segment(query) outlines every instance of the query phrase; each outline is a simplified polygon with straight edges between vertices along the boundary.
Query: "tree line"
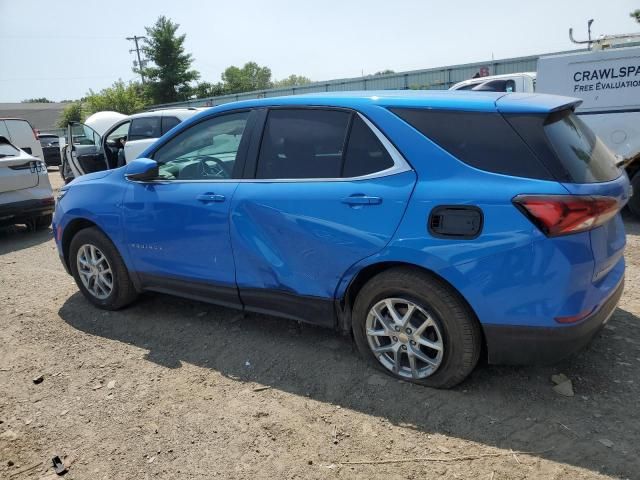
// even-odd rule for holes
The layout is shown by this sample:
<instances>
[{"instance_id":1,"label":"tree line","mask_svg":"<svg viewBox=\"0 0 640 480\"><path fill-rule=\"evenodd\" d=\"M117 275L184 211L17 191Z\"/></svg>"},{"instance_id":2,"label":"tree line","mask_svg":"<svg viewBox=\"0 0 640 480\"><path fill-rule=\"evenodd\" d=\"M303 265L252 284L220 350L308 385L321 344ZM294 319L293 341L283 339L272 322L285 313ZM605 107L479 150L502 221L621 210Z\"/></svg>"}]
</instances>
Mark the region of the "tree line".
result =
<instances>
[{"instance_id":1,"label":"tree line","mask_svg":"<svg viewBox=\"0 0 640 480\"><path fill-rule=\"evenodd\" d=\"M178 34L179 25L165 16L160 16L152 27L145 27L147 35L142 47L146 60L143 65L138 65L133 71L145 78L145 82L116 80L111 86L96 92L90 89L85 97L66 106L62 113L58 123L60 127L65 127L71 121L80 121L96 111L112 110L128 115L142 110L151 105L176 102L194 98L202 98L279 87L288 87L308 84L312 81L305 76L293 74L281 80L273 80L271 69L251 61L241 66L228 66L221 75L221 80L215 83L200 80L201 74L192 67L194 57L186 51L184 45L186 34ZM45 98L24 100L24 102L49 101Z\"/></svg>"},{"instance_id":2,"label":"tree line","mask_svg":"<svg viewBox=\"0 0 640 480\"><path fill-rule=\"evenodd\" d=\"M221 74L221 81L214 83L200 80L200 73L192 68L193 56L185 51L184 44L187 34L178 34L179 25L165 16L160 16L152 27L145 27L147 36L143 41L142 49L147 60L144 65L139 65L133 71L146 79L145 83L134 81L126 83L119 78L112 86L96 92L90 89L85 97L78 101L64 101L68 103L63 111L59 120L59 127L65 127L71 121L79 121L91 114L99 111L112 110L125 114L131 114L142 110L150 105L176 102L194 98L202 98L274 88L306 85L312 81L305 76L293 74L281 80L273 80L271 70L252 61L245 63L242 67L230 66ZM640 24L640 9L630 12L630 16ZM32 98L23 102L51 102L45 98ZM394 70L385 70L374 73L376 75L392 74Z\"/></svg>"}]
</instances>

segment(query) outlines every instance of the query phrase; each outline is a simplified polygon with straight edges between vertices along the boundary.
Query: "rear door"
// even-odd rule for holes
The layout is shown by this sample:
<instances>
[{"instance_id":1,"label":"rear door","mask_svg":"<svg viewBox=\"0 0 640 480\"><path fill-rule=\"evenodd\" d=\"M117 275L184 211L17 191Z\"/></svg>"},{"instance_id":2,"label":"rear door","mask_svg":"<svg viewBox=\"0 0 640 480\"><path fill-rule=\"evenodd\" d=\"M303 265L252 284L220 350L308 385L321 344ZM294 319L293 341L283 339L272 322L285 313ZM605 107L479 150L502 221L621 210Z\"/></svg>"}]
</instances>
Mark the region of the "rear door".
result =
<instances>
[{"instance_id":1,"label":"rear door","mask_svg":"<svg viewBox=\"0 0 640 480\"><path fill-rule=\"evenodd\" d=\"M106 170L109 168L108 162L103 149L101 136L94 130L90 127L84 124L76 122L71 122L67 128L68 145L65 149L65 159L75 178L85 174Z\"/></svg>"},{"instance_id":2,"label":"rear door","mask_svg":"<svg viewBox=\"0 0 640 480\"><path fill-rule=\"evenodd\" d=\"M389 241L401 219L416 179L415 174L390 142L363 116L352 111L315 108L270 109L267 116L261 141L255 143L256 170L250 172L254 179L241 182L234 196L231 211L231 237L236 267L236 279L243 303L249 310L279 313L299 320L328 325L333 323L333 299L338 282L349 267L360 260L381 250Z\"/></svg>"}]
</instances>

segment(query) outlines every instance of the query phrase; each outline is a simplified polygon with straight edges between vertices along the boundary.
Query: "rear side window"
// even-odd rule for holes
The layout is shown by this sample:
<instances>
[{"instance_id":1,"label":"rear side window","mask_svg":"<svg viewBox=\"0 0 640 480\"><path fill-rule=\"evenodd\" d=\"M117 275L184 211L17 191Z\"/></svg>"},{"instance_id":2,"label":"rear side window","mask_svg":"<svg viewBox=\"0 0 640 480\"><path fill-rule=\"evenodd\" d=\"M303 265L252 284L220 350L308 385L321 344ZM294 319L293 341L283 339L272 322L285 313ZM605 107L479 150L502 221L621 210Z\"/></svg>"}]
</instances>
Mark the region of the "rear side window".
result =
<instances>
[{"instance_id":1,"label":"rear side window","mask_svg":"<svg viewBox=\"0 0 640 480\"><path fill-rule=\"evenodd\" d=\"M353 121L346 150L342 177L358 177L382 171L392 167L394 163L390 155L372 131L358 115L354 115Z\"/></svg>"},{"instance_id":2,"label":"rear side window","mask_svg":"<svg viewBox=\"0 0 640 480\"><path fill-rule=\"evenodd\" d=\"M394 113L445 150L460 160L478 169L507 175L539 179L553 179L550 173L500 113L412 109L391 109Z\"/></svg>"},{"instance_id":3,"label":"rear side window","mask_svg":"<svg viewBox=\"0 0 640 480\"><path fill-rule=\"evenodd\" d=\"M160 116L154 117L146 117L136 118L132 120L127 141L154 138L159 138L161 134Z\"/></svg>"},{"instance_id":4,"label":"rear side window","mask_svg":"<svg viewBox=\"0 0 640 480\"><path fill-rule=\"evenodd\" d=\"M615 165L615 158L603 143L579 117L567 111L560 114L550 116L545 123L544 131L557 157L575 183L591 183L611 181L619 176L621 172Z\"/></svg>"},{"instance_id":5,"label":"rear side window","mask_svg":"<svg viewBox=\"0 0 640 480\"><path fill-rule=\"evenodd\" d=\"M258 162L256 178L265 179L308 178L335 178L340 177L342 164L343 150L351 114L343 111L315 109L274 109L269 112L262 140Z\"/></svg>"},{"instance_id":6,"label":"rear side window","mask_svg":"<svg viewBox=\"0 0 640 480\"><path fill-rule=\"evenodd\" d=\"M162 135L163 135L176 126L181 122L178 118L174 117L162 117Z\"/></svg>"}]
</instances>

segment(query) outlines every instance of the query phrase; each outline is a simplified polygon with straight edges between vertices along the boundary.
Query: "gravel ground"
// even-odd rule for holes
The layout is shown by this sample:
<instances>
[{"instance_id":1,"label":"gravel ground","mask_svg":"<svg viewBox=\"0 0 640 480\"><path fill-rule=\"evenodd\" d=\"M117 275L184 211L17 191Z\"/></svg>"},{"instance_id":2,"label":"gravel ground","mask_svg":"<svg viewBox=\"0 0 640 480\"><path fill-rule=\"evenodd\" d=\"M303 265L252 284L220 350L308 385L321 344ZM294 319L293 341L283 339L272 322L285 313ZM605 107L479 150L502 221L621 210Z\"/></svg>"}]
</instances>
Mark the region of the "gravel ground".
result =
<instances>
[{"instance_id":1,"label":"gravel ground","mask_svg":"<svg viewBox=\"0 0 640 480\"><path fill-rule=\"evenodd\" d=\"M480 365L468 380L451 391L437 391L393 380L367 368L348 340L328 331L260 315L241 316L237 311L160 295L145 295L133 306L119 312L103 312L89 306L59 262L50 232L30 233L19 227L0 231L0 479L54 479L51 458L58 454L69 468L66 479L328 478L389 479L457 478L492 479L640 478L638 397L640 392L640 297L636 288L640 281L640 225L627 217L627 291L609 324L587 350L555 367L515 368ZM571 378L575 395L569 398L555 393L550 376L561 372ZM59 187L59 172L51 171L52 181Z\"/></svg>"}]
</instances>

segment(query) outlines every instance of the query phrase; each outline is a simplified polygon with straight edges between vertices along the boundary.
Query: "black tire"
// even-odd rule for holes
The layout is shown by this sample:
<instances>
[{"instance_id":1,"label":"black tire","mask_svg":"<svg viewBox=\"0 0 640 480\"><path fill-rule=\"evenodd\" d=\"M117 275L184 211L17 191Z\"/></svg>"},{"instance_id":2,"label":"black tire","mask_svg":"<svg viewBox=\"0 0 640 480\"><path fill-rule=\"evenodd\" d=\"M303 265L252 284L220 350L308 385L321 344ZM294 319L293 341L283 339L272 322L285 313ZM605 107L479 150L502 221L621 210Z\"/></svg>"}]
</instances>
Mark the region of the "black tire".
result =
<instances>
[{"instance_id":1,"label":"black tire","mask_svg":"<svg viewBox=\"0 0 640 480\"><path fill-rule=\"evenodd\" d=\"M134 301L138 294L131 280L127 269L118 251L109 238L96 227L91 227L79 231L72 239L69 250L69 266L76 283L83 294L90 302L101 309L110 310L117 310L126 306ZM78 272L77 257L79 249L86 244L93 245L101 251L111 268L112 283L113 287L109 295L105 298L98 298L87 289L83 283Z\"/></svg>"},{"instance_id":2,"label":"black tire","mask_svg":"<svg viewBox=\"0 0 640 480\"><path fill-rule=\"evenodd\" d=\"M43 215L36 218L35 221L35 230L43 230L47 229L51 226L53 215L51 214L46 214L48 215Z\"/></svg>"},{"instance_id":3,"label":"black tire","mask_svg":"<svg viewBox=\"0 0 640 480\"><path fill-rule=\"evenodd\" d=\"M352 313L354 339L361 354L370 365L396 378L435 388L451 388L465 379L476 366L481 352L481 332L479 324L474 314L468 306L452 288L434 276L409 267L398 267L384 272L374 277L365 284L357 296ZM385 298L401 298L412 302L427 312L436 324L442 336L443 349L441 363L431 375L424 378L416 379L401 377L382 365L371 349L366 334L366 322L367 316L372 307Z\"/></svg>"},{"instance_id":4,"label":"black tire","mask_svg":"<svg viewBox=\"0 0 640 480\"><path fill-rule=\"evenodd\" d=\"M633 194L629 200L627 205L629 209L636 219L640 219L640 169L632 176L631 183L633 190Z\"/></svg>"}]
</instances>

